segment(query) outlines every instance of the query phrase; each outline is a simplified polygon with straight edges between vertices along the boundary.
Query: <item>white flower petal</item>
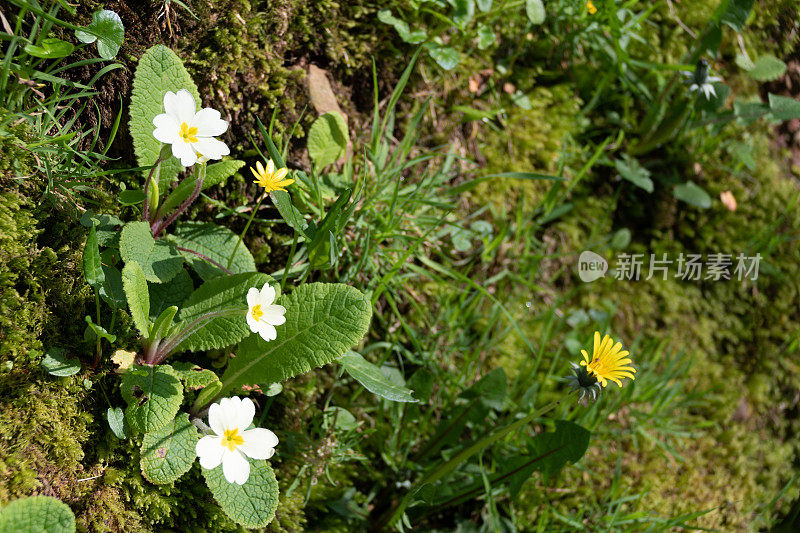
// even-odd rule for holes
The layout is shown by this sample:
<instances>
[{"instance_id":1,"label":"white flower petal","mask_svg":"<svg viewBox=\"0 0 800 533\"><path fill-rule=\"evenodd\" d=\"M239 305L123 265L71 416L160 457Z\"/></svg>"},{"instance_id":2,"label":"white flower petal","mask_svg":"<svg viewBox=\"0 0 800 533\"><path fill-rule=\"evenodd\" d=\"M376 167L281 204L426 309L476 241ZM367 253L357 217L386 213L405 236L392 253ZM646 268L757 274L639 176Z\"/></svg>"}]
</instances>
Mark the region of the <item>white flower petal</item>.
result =
<instances>
[{"instance_id":1,"label":"white flower petal","mask_svg":"<svg viewBox=\"0 0 800 533\"><path fill-rule=\"evenodd\" d=\"M172 143L172 152L174 157L180 159L182 166L189 167L195 164L197 160L197 156L191 145L179 139L177 142Z\"/></svg>"},{"instance_id":2,"label":"white flower petal","mask_svg":"<svg viewBox=\"0 0 800 533\"><path fill-rule=\"evenodd\" d=\"M176 122L176 123L180 124L180 117L178 112L179 106L178 98L175 92L167 91L164 96L163 102L165 114L172 116Z\"/></svg>"},{"instance_id":3,"label":"white flower petal","mask_svg":"<svg viewBox=\"0 0 800 533\"><path fill-rule=\"evenodd\" d=\"M286 320L284 315L286 311L283 306L275 305L270 305L265 308L261 308L264 314L261 318L261 321L266 322L275 326L284 324Z\"/></svg>"},{"instance_id":4,"label":"white flower petal","mask_svg":"<svg viewBox=\"0 0 800 533\"><path fill-rule=\"evenodd\" d=\"M222 409L220 404L215 403L210 406L208 414L209 425L214 433L220 436L223 436L225 428L222 422L223 418Z\"/></svg>"},{"instance_id":5,"label":"white flower petal","mask_svg":"<svg viewBox=\"0 0 800 533\"><path fill-rule=\"evenodd\" d=\"M153 134L156 139L163 143L170 144L180 139L179 132L180 128L174 116L164 113L156 116L152 122L156 129L154 130Z\"/></svg>"},{"instance_id":6,"label":"white flower petal","mask_svg":"<svg viewBox=\"0 0 800 533\"><path fill-rule=\"evenodd\" d=\"M196 110L195 100L191 93L185 89L181 89L176 94L176 112L179 124L185 122L187 125L192 123Z\"/></svg>"},{"instance_id":7,"label":"white flower petal","mask_svg":"<svg viewBox=\"0 0 800 533\"><path fill-rule=\"evenodd\" d=\"M210 159L220 159L224 156L229 154L230 150L225 143L214 138L208 137L198 137L197 142L191 144L194 150L200 153L204 156Z\"/></svg>"},{"instance_id":8,"label":"white flower petal","mask_svg":"<svg viewBox=\"0 0 800 533\"><path fill-rule=\"evenodd\" d=\"M263 305L266 306L270 305L274 302L276 295L276 290L267 283L265 283L260 292L261 297L263 301Z\"/></svg>"},{"instance_id":9,"label":"white flower petal","mask_svg":"<svg viewBox=\"0 0 800 533\"><path fill-rule=\"evenodd\" d=\"M245 431L242 435L245 442L236 449L253 459L268 459L273 456L276 447L279 441L277 437L271 430L263 428L256 428Z\"/></svg>"},{"instance_id":10,"label":"white flower petal","mask_svg":"<svg viewBox=\"0 0 800 533\"><path fill-rule=\"evenodd\" d=\"M201 438L196 445L196 452L199 458L200 465L206 469L212 469L217 467L222 462L223 452L227 449L221 445L222 438L218 436L207 435Z\"/></svg>"},{"instance_id":11,"label":"white flower petal","mask_svg":"<svg viewBox=\"0 0 800 533\"><path fill-rule=\"evenodd\" d=\"M258 299L260 295L259 291L255 286L249 289L246 297L248 306L251 308L259 303Z\"/></svg>"},{"instance_id":12,"label":"white flower petal","mask_svg":"<svg viewBox=\"0 0 800 533\"><path fill-rule=\"evenodd\" d=\"M204 108L196 113L190 125L198 128L198 136L205 137L213 137L223 134L228 128L228 123L221 119L220 112L211 108Z\"/></svg>"},{"instance_id":13,"label":"white flower petal","mask_svg":"<svg viewBox=\"0 0 800 533\"><path fill-rule=\"evenodd\" d=\"M219 403L220 407L219 416L220 423L225 430L232 430L238 428L238 414L241 400L237 397L233 397L221 399Z\"/></svg>"},{"instance_id":14,"label":"white flower petal","mask_svg":"<svg viewBox=\"0 0 800 533\"><path fill-rule=\"evenodd\" d=\"M250 469L250 465L247 459L237 450L232 451L225 449L222 460L223 473L226 479L230 483L235 483L242 485L246 482L249 477Z\"/></svg>"},{"instance_id":15,"label":"white flower petal","mask_svg":"<svg viewBox=\"0 0 800 533\"><path fill-rule=\"evenodd\" d=\"M259 333L263 340L268 342L277 338L277 332L274 326L270 324L263 322L259 322Z\"/></svg>"},{"instance_id":16,"label":"white flower petal","mask_svg":"<svg viewBox=\"0 0 800 533\"><path fill-rule=\"evenodd\" d=\"M246 321L248 326L252 332L257 333L258 333L258 321L257 321L253 318L251 310L248 310L246 317Z\"/></svg>"},{"instance_id":17,"label":"white flower petal","mask_svg":"<svg viewBox=\"0 0 800 533\"><path fill-rule=\"evenodd\" d=\"M241 434L252 423L255 413L255 406L250 398L242 398L239 405L237 415L237 426Z\"/></svg>"}]
</instances>

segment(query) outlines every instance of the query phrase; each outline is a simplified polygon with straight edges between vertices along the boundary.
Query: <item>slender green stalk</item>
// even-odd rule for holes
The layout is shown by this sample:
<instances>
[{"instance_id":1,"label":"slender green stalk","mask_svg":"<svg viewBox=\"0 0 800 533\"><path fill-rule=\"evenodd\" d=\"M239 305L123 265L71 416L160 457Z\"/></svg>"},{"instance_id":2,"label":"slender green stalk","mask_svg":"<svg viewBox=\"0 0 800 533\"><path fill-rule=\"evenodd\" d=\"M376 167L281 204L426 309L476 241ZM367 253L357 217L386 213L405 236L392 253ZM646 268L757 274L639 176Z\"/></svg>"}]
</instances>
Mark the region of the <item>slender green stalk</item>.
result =
<instances>
[{"instance_id":1,"label":"slender green stalk","mask_svg":"<svg viewBox=\"0 0 800 533\"><path fill-rule=\"evenodd\" d=\"M267 196L265 192L261 197L255 207L243 230L240 235L238 240L228 261L226 269L230 270L233 260L238 249L242 242L244 237L250 226L263 201Z\"/></svg>"}]
</instances>

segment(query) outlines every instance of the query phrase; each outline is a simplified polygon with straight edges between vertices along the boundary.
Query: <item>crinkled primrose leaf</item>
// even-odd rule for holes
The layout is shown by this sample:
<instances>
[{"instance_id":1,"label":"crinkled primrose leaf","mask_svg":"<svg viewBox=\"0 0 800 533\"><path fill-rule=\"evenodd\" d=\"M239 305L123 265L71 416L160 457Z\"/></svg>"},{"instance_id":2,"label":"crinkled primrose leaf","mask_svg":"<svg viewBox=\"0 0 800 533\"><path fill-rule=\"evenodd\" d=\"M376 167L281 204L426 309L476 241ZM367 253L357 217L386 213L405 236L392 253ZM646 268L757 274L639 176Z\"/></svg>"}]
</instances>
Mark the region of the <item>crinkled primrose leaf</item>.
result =
<instances>
[{"instance_id":1,"label":"crinkled primrose leaf","mask_svg":"<svg viewBox=\"0 0 800 533\"><path fill-rule=\"evenodd\" d=\"M32 496L34 497L20 498L10 503L0 510L0 531L5 533L20 532L66 533L72 533L76 531L74 514L68 506L56 498L45 496Z\"/></svg>"},{"instance_id":2,"label":"crinkled primrose leaf","mask_svg":"<svg viewBox=\"0 0 800 533\"><path fill-rule=\"evenodd\" d=\"M236 246L240 237L228 229L211 223L186 222L178 225L170 239L179 246L199 253L213 261L213 263L201 257L194 253L181 250L184 257L201 278L205 281L227 274L223 268L227 267L230 257L234 255L228 269L232 274L251 272L256 272L255 260L245 246Z\"/></svg>"},{"instance_id":3,"label":"crinkled primrose leaf","mask_svg":"<svg viewBox=\"0 0 800 533\"><path fill-rule=\"evenodd\" d=\"M156 484L164 484L174 482L190 469L196 457L195 449L198 439L197 429L190 423L188 414L182 412L173 420L158 430L145 434L142 442L140 464L143 475L149 481Z\"/></svg>"},{"instance_id":4,"label":"crinkled primrose leaf","mask_svg":"<svg viewBox=\"0 0 800 533\"><path fill-rule=\"evenodd\" d=\"M371 320L372 310L369 298L355 288L340 284L313 283L298 287L289 295L278 298L277 303L286 307L286 323L277 327L277 339L266 343L257 335L251 335L239 344L236 357L231 360L223 377L223 393L246 384L279 382L327 364L340 357L361 340L366 333Z\"/></svg>"},{"instance_id":5,"label":"crinkled primrose leaf","mask_svg":"<svg viewBox=\"0 0 800 533\"><path fill-rule=\"evenodd\" d=\"M123 397L128 404L125 414L129 427L135 432L146 433L158 430L174 420L183 399L183 389L179 374L169 365L148 366L134 365L122 376L121 391Z\"/></svg>"},{"instance_id":6,"label":"crinkled primrose leaf","mask_svg":"<svg viewBox=\"0 0 800 533\"><path fill-rule=\"evenodd\" d=\"M185 384L186 389L201 389L218 380L217 374L210 370L188 362L177 362L172 365L174 370L176 371Z\"/></svg>"},{"instance_id":7,"label":"crinkled primrose leaf","mask_svg":"<svg viewBox=\"0 0 800 533\"><path fill-rule=\"evenodd\" d=\"M174 244L161 239L157 241L153 238L149 223L140 221L127 223L122 230L120 241L120 253L125 264L136 261L140 265L147 281L158 283L164 283L170 281L180 270L184 260Z\"/></svg>"},{"instance_id":8,"label":"crinkled primrose leaf","mask_svg":"<svg viewBox=\"0 0 800 533\"><path fill-rule=\"evenodd\" d=\"M222 509L235 522L247 528L262 528L271 522L277 509L279 489L276 477L272 469L266 460L256 460L251 462L249 478L244 484L230 483L225 479L222 468L203 469L203 474L206 480L207 485Z\"/></svg>"}]
</instances>

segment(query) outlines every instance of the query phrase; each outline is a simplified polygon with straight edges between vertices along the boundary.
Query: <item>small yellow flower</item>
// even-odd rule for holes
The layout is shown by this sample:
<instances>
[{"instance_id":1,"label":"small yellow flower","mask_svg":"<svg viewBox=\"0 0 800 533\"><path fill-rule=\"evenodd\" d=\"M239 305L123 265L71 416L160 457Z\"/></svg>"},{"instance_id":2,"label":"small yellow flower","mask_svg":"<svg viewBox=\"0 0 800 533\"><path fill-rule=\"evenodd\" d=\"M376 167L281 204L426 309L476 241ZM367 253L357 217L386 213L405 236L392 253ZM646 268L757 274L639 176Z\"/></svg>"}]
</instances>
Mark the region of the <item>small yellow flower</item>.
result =
<instances>
[{"instance_id":1,"label":"small yellow flower","mask_svg":"<svg viewBox=\"0 0 800 533\"><path fill-rule=\"evenodd\" d=\"M580 350L585 360L580 362L580 366L585 366L588 371L594 374L603 387L607 387L607 380L612 380L621 387L621 378L629 378L633 380L636 371L632 366L628 366L632 361L628 358L629 352L623 351L621 342L614 343L613 339L608 334L601 339L600 333L596 331L594 337L593 353L591 359L586 350Z\"/></svg>"},{"instance_id":2,"label":"small yellow flower","mask_svg":"<svg viewBox=\"0 0 800 533\"><path fill-rule=\"evenodd\" d=\"M596 8L591 0L587 0L586 7L590 15L592 15L596 14L597 10L597 8Z\"/></svg>"},{"instance_id":3,"label":"small yellow flower","mask_svg":"<svg viewBox=\"0 0 800 533\"><path fill-rule=\"evenodd\" d=\"M262 165L261 161L257 162L256 168L250 168L256 180L256 184L265 188L265 192L269 193L274 191L281 190L286 191L285 187L294 183L294 179L284 179L288 172L288 168L284 167L276 170L272 160L268 160L266 168Z\"/></svg>"}]
</instances>

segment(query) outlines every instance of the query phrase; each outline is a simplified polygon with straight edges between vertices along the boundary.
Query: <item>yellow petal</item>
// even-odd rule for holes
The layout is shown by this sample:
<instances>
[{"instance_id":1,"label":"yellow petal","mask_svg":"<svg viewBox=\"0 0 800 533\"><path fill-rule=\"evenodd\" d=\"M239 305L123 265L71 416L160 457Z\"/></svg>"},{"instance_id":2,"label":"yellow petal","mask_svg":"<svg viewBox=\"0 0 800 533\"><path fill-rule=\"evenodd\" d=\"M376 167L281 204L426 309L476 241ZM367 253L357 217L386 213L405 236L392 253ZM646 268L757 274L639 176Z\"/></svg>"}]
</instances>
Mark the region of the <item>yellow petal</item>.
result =
<instances>
[{"instance_id":1,"label":"yellow petal","mask_svg":"<svg viewBox=\"0 0 800 533\"><path fill-rule=\"evenodd\" d=\"M283 179L286 175L288 172L288 168L284 167L274 172L273 177L274 181L279 181Z\"/></svg>"},{"instance_id":2,"label":"yellow petal","mask_svg":"<svg viewBox=\"0 0 800 533\"><path fill-rule=\"evenodd\" d=\"M263 175L265 174L265 170L263 165L262 165L261 161L258 161L257 164L258 173L261 175Z\"/></svg>"},{"instance_id":3,"label":"yellow petal","mask_svg":"<svg viewBox=\"0 0 800 533\"><path fill-rule=\"evenodd\" d=\"M267 163L267 170L268 174L272 175L274 172L274 164L272 160L270 158Z\"/></svg>"}]
</instances>

